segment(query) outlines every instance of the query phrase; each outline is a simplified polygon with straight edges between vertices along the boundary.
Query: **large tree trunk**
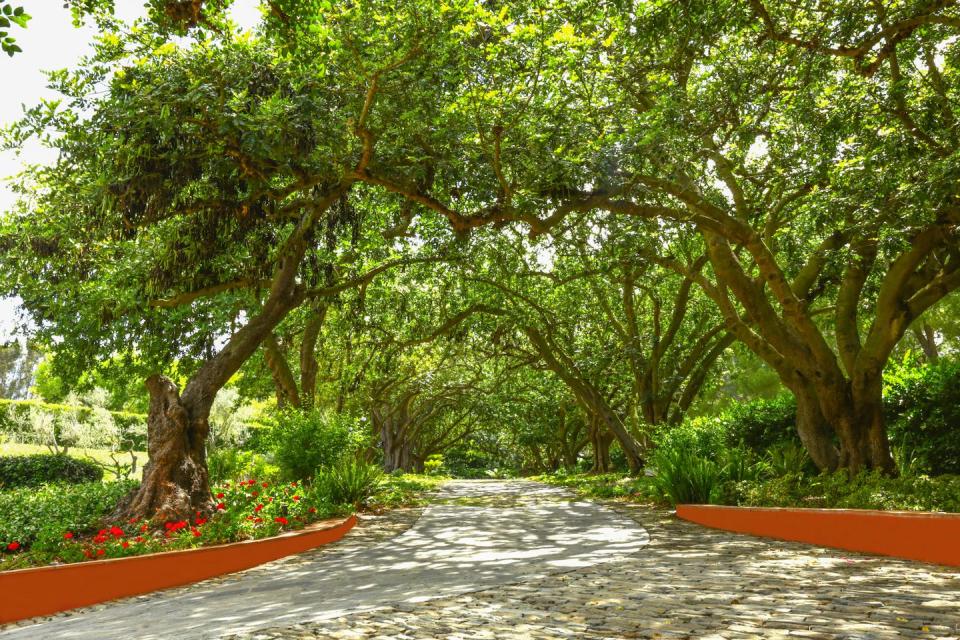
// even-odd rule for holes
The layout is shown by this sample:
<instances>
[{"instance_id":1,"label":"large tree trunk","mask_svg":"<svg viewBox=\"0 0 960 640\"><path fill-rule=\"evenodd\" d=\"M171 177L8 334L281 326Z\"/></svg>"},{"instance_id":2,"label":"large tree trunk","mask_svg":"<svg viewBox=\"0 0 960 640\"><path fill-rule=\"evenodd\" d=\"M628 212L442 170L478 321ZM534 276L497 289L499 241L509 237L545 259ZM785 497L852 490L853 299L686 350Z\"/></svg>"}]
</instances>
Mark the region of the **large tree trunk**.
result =
<instances>
[{"instance_id":1,"label":"large tree trunk","mask_svg":"<svg viewBox=\"0 0 960 640\"><path fill-rule=\"evenodd\" d=\"M797 403L797 429L802 443L819 469L830 473L841 467L853 474L863 470L876 470L888 475L896 475L897 471L889 446L883 412L881 376L877 374L862 379L859 383L851 384L844 379L830 383L824 381L817 385L801 383L792 387Z\"/></svg>"},{"instance_id":2,"label":"large tree trunk","mask_svg":"<svg viewBox=\"0 0 960 640\"><path fill-rule=\"evenodd\" d=\"M209 515L214 506L210 490L206 463L205 444L209 429L208 421L209 407L194 407L183 404L174 382L164 376L154 375L145 381L150 397L148 421L148 462L145 466L140 487L125 498L117 507L111 518L127 520L134 519L161 522L189 520L197 514Z\"/></svg>"},{"instance_id":3,"label":"large tree trunk","mask_svg":"<svg viewBox=\"0 0 960 640\"><path fill-rule=\"evenodd\" d=\"M815 390L808 385L801 384L792 389L797 405L796 428L801 441L814 463L821 471L832 472L836 470L839 464L839 453L834 443L833 431L823 413Z\"/></svg>"},{"instance_id":4,"label":"large tree trunk","mask_svg":"<svg viewBox=\"0 0 960 640\"><path fill-rule=\"evenodd\" d=\"M607 430L602 422L599 418L595 417L591 420L590 435L591 447L593 451L593 462L591 473L607 473L611 470L610 451L610 447L614 439L613 435Z\"/></svg>"}]
</instances>

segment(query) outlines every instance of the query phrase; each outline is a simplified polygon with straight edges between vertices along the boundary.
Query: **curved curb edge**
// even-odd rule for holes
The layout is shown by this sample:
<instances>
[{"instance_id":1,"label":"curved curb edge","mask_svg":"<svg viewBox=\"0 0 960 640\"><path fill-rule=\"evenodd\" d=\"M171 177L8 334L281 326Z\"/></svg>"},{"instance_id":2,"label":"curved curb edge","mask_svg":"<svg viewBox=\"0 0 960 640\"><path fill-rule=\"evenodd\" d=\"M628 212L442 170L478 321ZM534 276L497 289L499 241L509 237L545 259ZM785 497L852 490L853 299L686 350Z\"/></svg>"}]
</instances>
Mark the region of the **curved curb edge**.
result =
<instances>
[{"instance_id":1,"label":"curved curb edge","mask_svg":"<svg viewBox=\"0 0 960 640\"><path fill-rule=\"evenodd\" d=\"M356 517L352 515L346 519L322 522L302 530L284 533L270 538L147 555L0 572L0 623L7 623L178 586L186 585L229 573L236 572L340 540L357 522Z\"/></svg>"},{"instance_id":2,"label":"curved curb edge","mask_svg":"<svg viewBox=\"0 0 960 640\"><path fill-rule=\"evenodd\" d=\"M960 514L844 509L816 509L764 508L677 504L676 513L679 518L713 528L765 537L911 560L960 567Z\"/></svg>"}]
</instances>

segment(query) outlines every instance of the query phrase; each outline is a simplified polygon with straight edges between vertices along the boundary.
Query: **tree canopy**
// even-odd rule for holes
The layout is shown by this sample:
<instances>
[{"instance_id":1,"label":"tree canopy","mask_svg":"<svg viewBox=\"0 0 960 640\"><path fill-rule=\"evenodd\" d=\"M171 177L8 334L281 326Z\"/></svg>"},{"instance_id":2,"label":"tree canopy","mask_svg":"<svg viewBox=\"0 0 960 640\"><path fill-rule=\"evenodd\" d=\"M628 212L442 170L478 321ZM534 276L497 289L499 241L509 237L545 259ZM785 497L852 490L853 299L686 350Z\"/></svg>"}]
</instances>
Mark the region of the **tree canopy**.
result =
<instances>
[{"instance_id":1,"label":"tree canopy","mask_svg":"<svg viewBox=\"0 0 960 640\"><path fill-rule=\"evenodd\" d=\"M81 67L50 76L64 100L36 106L6 132L9 147L37 134L60 152L56 164L31 169L19 186L22 200L0 229L4 289L19 296L66 376L78 378L90 363L128 353L143 375L177 363L189 375L181 401L200 434L215 392L243 367L284 405L352 407L374 421L397 466L412 464L508 415L498 402L542 404L529 394L548 397L558 419L511 418L530 458L569 459L591 441L600 469L613 439L635 472L646 462L651 428L680 422L705 390L719 385L733 345L770 369L797 400L799 438L819 468L894 472L881 401L882 371L909 332L930 357L936 356L938 303L960 287L956 109L960 16L953 1L798 3L779 1L496 2L265 2L258 32L239 34L224 17L228 2L151 2L151 18L129 27L100 17L108 28Z\"/></svg>"}]
</instances>

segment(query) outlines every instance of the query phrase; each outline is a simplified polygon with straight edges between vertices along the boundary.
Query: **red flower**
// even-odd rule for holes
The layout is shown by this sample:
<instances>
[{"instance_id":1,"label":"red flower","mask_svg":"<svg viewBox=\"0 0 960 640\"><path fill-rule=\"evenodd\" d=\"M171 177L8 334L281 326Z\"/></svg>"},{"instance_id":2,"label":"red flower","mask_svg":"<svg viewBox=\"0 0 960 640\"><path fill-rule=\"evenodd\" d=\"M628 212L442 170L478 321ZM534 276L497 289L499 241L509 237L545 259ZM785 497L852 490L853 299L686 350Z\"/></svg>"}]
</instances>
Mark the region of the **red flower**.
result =
<instances>
[{"instance_id":1,"label":"red flower","mask_svg":"<svg viewBox=\"0 0 960 640\"><path fill-rule=\"evenodd\" d=\"M65 532L63 536L64 539L72 539L74 536L75 535L71 532Z\"/></svg>"},{"instance_id":2,"label":"red flower","mask_svg":"<svg viewBox=\"0 0 960 640\"><path fill-rule=\"evenodd\" d=\"M129 547L130 545L130 543L126 540L122 542L122 547L125 549Z\"/></svg>"},{"instance_id":3,"label":"red flower","mask_svg":"<svg viewBox=\"0 0 960 640\"><path fill-rule=\"evenodd\" d=\"M206 523L207 521L206 519L197 517L195 521L196 526L200 526Z\"/></svg>"},{"instance_id":4,"label":"red flower","mask_svg":"<svg viewBox=\"0 0 960 640\"><path fill-rule=\"evenodd\" d=\"M146 532L148 530L148 526L149 525L145 524L140 527L140 531L142 532Z\"/></svg>"},{"instance_id":5,"label":"red flower","mask_svg":"<svg viewBox=\"0 0 960 640\"><path fill-rule=\"evenodd\" d=\"M264 505L262 504L257 504L254 510L255 514L256 513L260 512L264 507Z\"/></svg>"},{"instance_id":6,"label":"red flower","mask_svg":"<svg viewBox=\"0 0 960 640\"><path fill-rule=\"evenodd\" d=\"M255 490L251 492L251 496L253 497L257 497L259 494L259 492Z\"/></svg>"},{"instance_id":7,"label":"red flower","mask_svg":"<svg viewBox=\"0 0 960 640\"><path fill-rule=\"evenodd\" d=\"M216 505L216 509L219 510L223 510L226 508L225 504L221 502Z\"/></svg>"},{"instance_id":8,"label":"red flower","mask_svg":"<svg viewBox=\"0 0 960 640\"><path fill-rule=\"evenodd\" d=\"M274 498L272 497L268 497L268 502L273 502Z\"/></svg>"},{"instance_id":9,"label":"red flower","mask_svg":"<svg viewBox=\"0 0 960 640\"><path fill-rule=\"evenodd\" d=\"M21 544L17 541L11 541L7 546L7 550L10 551L15 551L20 548Z\"/></svg>"},{"instance_id":10,"label":"red flower","mask_svg":"<svg viewBox=\"0 0 960 640\"><path fill-rule=\"evenodd\" d=\"M194 537L199 537L201 536L201 532L196 528L195 527L191 527L191 531Z\"/></svg>"},{"instance_id":11,"label":"red flower","mask_svg":"<svg viewBox=\"0 0 960 640\"><path fill-rule=\"evenodd\" d=\"M139 520L135 517L131 517L128 522L131 524L134 524Z\"/></svg>"},{"instance_id":12,"label":"red flower","mask_svg":"<svg viewBox=\"0 0 960 640\"><path fill-rule=\"evenodd\" d=\"M260 517L256 517L254 520L255 523L262 523L263 521L264 520Z\"/></svg>"},{"instance_id":13,"label":"red flower","mask_svg":"<svg viewBox=\"0 0 960 640\"><path fill-rule=\"evenodd\" d=\"M101 556L105 554L105 550L102 548L98 549L97 548L96 554L97 556Z\"/></svg>"},{"instance_id":14,"label":"red flower","mask_svg":"<svg viewBox=\"0 0 960 640\"><path fill-rule=\"evenodd\" d=\"M215 497L218 499L223 499L225 496L226 495L222 492L218 493L217 493Z\"/></svg>"},{"instance_id":15,"label":"red flower","mask_svg":"<svg viewBox=\"0 0 960 640\"><path fill-rule=\"evenodd\" d=\"M301 499L299 495L294 495L293 497L292 495L292 500L295 501L295 502L300 500Z\"/></svg>"},{"instance_id":16,"label":"red flower","mask_svg":"<svg viewBox=\"0 0 960 640\"><path fill-rule=\"evenodd\" d=\"M141 536L137 536L135 539L136 542L140 543L144 542L144 538Z\"/></svg>"},{"instance_id":17,"label":"red flower","mask_svg":"<svg viewBox=\"0 0 960 640\"><path fill-rule=\"evenodd\" d=\"M88 549L84 549L83 552L85 557L88 558L88 559L93 557L93 554Z\"/></svg>"},{"instance_id":18,"label":"red flower","mask_svg":"<svg viewBox=\"0 0 960 640\"><path fill-rule=\"evenodd\" d=\"M299 484L295 481L293 482L291 482L290 486L296 488L298 485Z\"/></svg>"},{"instance_id":19,"label":"red flower","mask_svg":"<svg viewBox=\"0 0 960 640\"><path fill-rule=\"evenodd\" d=\"M287 518L283 517L277 517L273 520L276 522L282 525L286 525L289 523L288 522Z\"/></svg>"},{"instance_id":20,"label":"red flower","mask_svg":"<svg viewBox=\"0 0 960 640\"><path fill-rule=\"evenodd\" d=\"M121 528L114 525L110 529L110 533L116 538L122 537L124 535L124 531Z\"/></svg>"},{"instance_id":21,"label":"red flower","mask_svg":"<svg viewBox=\"0 0 960 640\"><path fill-rule=\"evenodd\" d=\"M267 488L269 485L269 483L267 482L263 482L261 486L265 488Z\"/></svg>"},{"instance_id":22,"label":"red flower","mask_svg":"<svg viewBox=\"0 0 960 640\"><path fill-rule=\"evenodd\" d=\"M318 510L314 507L310 507L308 510L309 513L316 513L317 511Z\"/></svg>"}]
</instances>

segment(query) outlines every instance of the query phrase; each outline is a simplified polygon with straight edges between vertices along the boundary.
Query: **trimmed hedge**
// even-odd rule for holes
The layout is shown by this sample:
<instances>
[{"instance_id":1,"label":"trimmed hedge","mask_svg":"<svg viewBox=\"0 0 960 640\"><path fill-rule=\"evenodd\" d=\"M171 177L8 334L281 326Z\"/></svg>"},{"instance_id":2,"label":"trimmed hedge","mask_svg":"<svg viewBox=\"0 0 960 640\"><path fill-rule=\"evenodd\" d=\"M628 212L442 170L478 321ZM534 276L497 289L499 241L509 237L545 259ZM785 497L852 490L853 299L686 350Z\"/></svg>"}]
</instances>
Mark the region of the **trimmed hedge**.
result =
<instances>
[{"instance_id":1,"label":"trimmed hedge","mask_svg":"<svg viewBox=\"0 0 960 640\"><path fill-rule=\"evenodd\" d=\"M0 487L6 489L37 486L56 483L79 484L102 481L103 470L92 462L73 458L65 455L36 454L24 456L0 456Z\"/></svg>"},{"instance_id":2,"label":"trimmed hedge","mask_svg":"<svg viewBox=\"0 0 960 640\"><path fill-rule=\"evenodd\" d=\"M11 412L21 415L27 414L33 406L56 416L62 416L66 414L76 414L80 422L85 423L91 414L91 408L83 406L47 403L39 400L22 400L0 399L0 432L18 436L18 429L11 419ZM135 428L145 426L148 415L135 413L116 411L110 411L116 424L133 437L133 449L142 450L146 448L146 429L141 428L142 434L138 434Z\"/></svg>"}]
</instances>

